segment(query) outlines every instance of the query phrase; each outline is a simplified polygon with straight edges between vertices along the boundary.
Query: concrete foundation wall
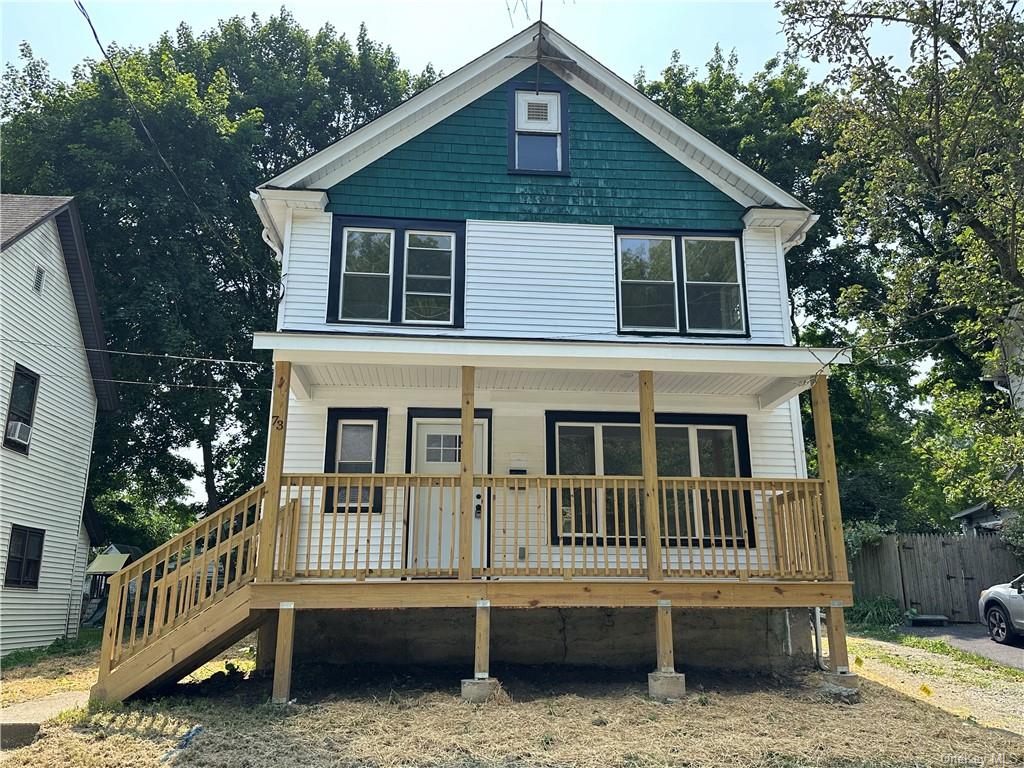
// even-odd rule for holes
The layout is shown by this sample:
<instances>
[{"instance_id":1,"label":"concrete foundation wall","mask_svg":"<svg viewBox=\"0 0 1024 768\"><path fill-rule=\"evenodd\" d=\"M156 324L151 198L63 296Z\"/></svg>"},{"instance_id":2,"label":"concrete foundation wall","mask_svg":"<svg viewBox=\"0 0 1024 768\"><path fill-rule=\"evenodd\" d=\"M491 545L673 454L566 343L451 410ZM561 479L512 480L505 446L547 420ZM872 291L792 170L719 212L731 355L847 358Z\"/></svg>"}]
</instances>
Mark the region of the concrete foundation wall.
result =
<instances>
[{"instance_id":1,"label":"concrete foundation wall","mask_svg":"<svg viewBox=\"0 0 1024 768\"><path fill-rule=\"evenodd\" d=\"M438 664L473 664L474 609L404 609L400 610L315 610L298 612L295 634L295 662L317 660L325 663ZM491 663L591 665L615 668L653 667L655 662L655 609L630 608L614 609L579 608L575 609L491 609ZM785 611L778 609L677 609L672 612L676 664L680 670L693 669L772 671L811 665L812 645L806 609L791 609L788 634Z\"/></svg>"}]
</instances>

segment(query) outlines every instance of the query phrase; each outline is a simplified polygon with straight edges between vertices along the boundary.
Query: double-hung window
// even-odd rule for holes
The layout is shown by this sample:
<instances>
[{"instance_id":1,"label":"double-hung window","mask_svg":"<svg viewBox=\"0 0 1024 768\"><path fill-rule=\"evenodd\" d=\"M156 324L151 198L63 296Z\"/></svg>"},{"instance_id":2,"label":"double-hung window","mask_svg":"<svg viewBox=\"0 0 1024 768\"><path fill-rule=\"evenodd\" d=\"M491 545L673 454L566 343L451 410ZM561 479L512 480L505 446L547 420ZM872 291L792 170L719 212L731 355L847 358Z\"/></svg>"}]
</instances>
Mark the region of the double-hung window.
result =
<instances>
[{"instance_id":1,"label":"double-hung window","mask_svg":"<svg viewBox=\"0 0 1024 768\"><path fill-rule=\"evenodd\" d=\"M522 89L514 91L514 107L515 114L514 131L510 143L510 170L537 173L561 173L567 171L567 155L565 141L562 93Z\"/></svg>"},{"instance_id":2,"label":"double-hung window","mask_svg":"<svg viewBox=\"0 0 1024 768\"><path fill-rule=\"evenodd\" d=\"M384 470L386 409L342 409L328 409L328 452L327 471L347 476L379 474ZM338 480L337 491L338 504L333 503L333 487L328 488L328 511L367 512L380 512L382 507L382 487L369 479L345 477Z\"/></svg>"},{"instance_id":3,"label":"double-hung window","mask_svg":"<svg viewBox=\"0 0 1024 768\"><path fill-rule=\"evenodd\" d=\"M734 237L689 237L685 235L630 233L617 236L619 325L622 332L740 335L746 332L740 241Z\"/></svg>"},{"instance_id":4,"label":"double-hung window","mask_svg":"<svg viewBox=\"0 0 1024 768\"><path fill-rule=\"evenodd\" d=\"M687 328L693 331L726 333L741 333L745 330L739 242L736 238L683 238L686 320Z\"/></svg>"},{"instance_id":5,"label":"double-hung window","mask_svg":"<svg viewBox=\"0 0 1024 768\"><path fill-rule=\"evenodd\" d=\"M391 314L391 285L394 260L394 234L393 230L377 229L345 228L342 262L341 308L340 317L345 320L381 321L389 319Z\"/></svg>"},{"instance_id":6,"label":"double-hung window","mask_svg":"<svg viewBox=\"0 0 1024 768\"><path fill-rule=\"evenodd\" d=\"M5 574L4 587L37 588L39 580L45 530L30 528L12 524Z\"/></svg>"},{"instance_id":7,"label":"double-hung window","mask_svg":"<svg viewBox=\"0 0 1024 768\"><path fill-rule=\"evenodd\" d=\"M555 533L564 540L599 539L641 542L644 535L644 513L642 495L635 484L600 490L600 483L588 485L584 480L578 487L566 488L552 498L556 506ZM713 483L706 486L681 483L675 493L667 488L661 500L667 506L662 515L662 533L671 545L682 545L693 539L714 543L744 544L743 534L753 535L749 524L750 500L737 491L721 490ZM638 423L557 421L555 425L555 472L562 475L642 477L642 465L639 424ZM734 425L672 423L656 425L657 467L659 478L726 478L740 475L740 459L737 430Z\"/></svg>"},{"instance_id":8,"label":"double-hung window","mask_svg":"<svg viewBox=\"0 0 1024 768\"><path fill-rule=\"evenodd\" d=\"M635 330L675 332L679 330L677 301L675 242L674 237L638 236L618 236L620 288L620 323L623 330Z\"/></svg>"},{"instance_id":9,"label":"double-hung window","mask_svg":"<svg viewBox=\"0 0 1024 768\"><path fill-rule=\"evenodd\" d=\"M3 446L27 454L33 429L36 401L39 385L39 376L20 365L16 365L13 376L5 428Z\"/></svg>"},{"instance_id":10,"label":"double-hung window","mask_svg":"<svg viewBox=\"0 0 1024 768\"><path fill-rule=\"evenodd\" d=\"M449 324L453 323L454 303L455 247L455 233L449 233L406 230L405 246L404 321L410 323Z\"/></svg>"}]
</instances>

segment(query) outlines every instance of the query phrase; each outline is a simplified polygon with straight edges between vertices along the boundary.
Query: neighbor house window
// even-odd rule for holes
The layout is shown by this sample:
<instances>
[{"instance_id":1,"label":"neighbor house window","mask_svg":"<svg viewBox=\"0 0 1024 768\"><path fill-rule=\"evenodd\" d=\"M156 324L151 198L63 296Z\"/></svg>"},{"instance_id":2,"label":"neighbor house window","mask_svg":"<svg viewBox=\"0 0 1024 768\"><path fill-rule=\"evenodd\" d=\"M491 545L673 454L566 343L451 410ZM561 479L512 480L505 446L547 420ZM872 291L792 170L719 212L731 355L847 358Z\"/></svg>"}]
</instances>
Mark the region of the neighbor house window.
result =
<instances>
[{"instance_id":1,"label":"neighbor house window","mask_svg":"<svg viewBox=\"0 0 1024 768\"><path fill-rule=\"evenodd\" d=\"M341 314L341 319L374 321L389 320L391 312L391 282L394 258L394 232L390 230L345 228L342 261Z\"/></svg>"},{"instance_id":2,"label":"neighbor house window","mask_svg":"<svg viewBox=\"0 0 1024 768\"><path fill-rule=\"evenodd\" d=\"M41 529L30 528L18 525L12 525L4 582L5 587L21 587L36 588L38 585L45 532Z\"/></svg>"},{"instance_id":3,"label":"neighbor house window","mask_svg":"<svg viewBox=\"0 0 1024 768\"><path fill-rule=\"evenodd\" d=\"M618 237L620 323L623 330L666 331L678 331L675 242L673 237L623 235Z\"/></svg>"},{"instance_id":4,"label":"neighbor house window","mask_svg":"<svg viewBox=\"0 0 1024 768\"><path fill-rule=\"evenodd\" d=\"M541 172L560 172L566 170L563 166L564 135L562 122L562 94L558 92L516 90L514 102L515 113L514 157L514 170Z\"/></svg>"},{"instance_id":5,"label":"neighbor house window","mask_svg":"<svg viewBox=\"0 0 1024 768\"><path fill-rule=\"evenodd\" d=\"M555 423L555 472L562 475L642 477L642 463L639 425L634 423L588 423L563 421ZM580 488L562 490L561 497L554 499L557 511L556 530L562 538L641 540L644 531L642 494L624 487L600 491L600 485L588 487L584 482ZM739 451L736 427L729 425L681 424L656 425L657 469L659 477L737 477L740 473ZM662 533L672 545L683 543L684 537L720 543L724 540L735 542L744 530L750 504L738 491L680 488L677 496L667 490L660 500L668 506L662 515Z\"/></svg>"},{"instance_id":6,"label":"neighbor house window","mask_svg":"<svg viewBox=\"0 0 1024 768\"><path fill-rule=\"evenodd\" d=\"M453 319L455 260L455 234L411 231L406 231L405 256L404 321L411 323L451 324Z\"/></svg>"},{"instance_id":7,"label":"neighbor house window","mask_svg":"<svg viewBox=\"0 0 1024 768\"><path fill-rule=\"evenodd\" d=\"M745 329L740 260L739 241L733 238L692 239L683 237L683 247L685 287L686 325L692 331L731 333L742 333Z\"/></svg>"},{"instance_id":8,"label":"neighbor house window","mask_svg":"<svg viewBox=\"0 0 1024 768\"><path fill-rule=\"evenodd\" d=\"M4 435L4 446L24 453L28 451L34 424L35 406L39 383L39 376L25 368L16 364L13 377Z\"/></svg>"},{"instance_id":9,"label":"neighbor house window","mask_svg":"<svg viewBox=\"0 0 1024 768\"><path fill-rule=\"evenodd\" d=\"M328 409L328 458L326 472L349 476L377 474L384 472L386 415L386 409ZM326 495L328 511L365 512L380 512L382 507L382 486L363 479L347 477L338 479L338 504L334 503L333 485Z\"/></svg>"}]
</instances>

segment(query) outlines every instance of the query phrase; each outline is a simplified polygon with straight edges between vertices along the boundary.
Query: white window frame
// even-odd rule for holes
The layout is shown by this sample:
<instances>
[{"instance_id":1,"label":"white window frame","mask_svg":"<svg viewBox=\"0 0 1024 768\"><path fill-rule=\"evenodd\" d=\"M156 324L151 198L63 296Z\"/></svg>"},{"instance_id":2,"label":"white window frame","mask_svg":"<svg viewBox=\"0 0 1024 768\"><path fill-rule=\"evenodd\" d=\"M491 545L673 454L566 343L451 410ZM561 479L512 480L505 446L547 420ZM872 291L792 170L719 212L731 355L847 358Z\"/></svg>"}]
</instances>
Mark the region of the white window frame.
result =
<instances>
[{"instance_id":1,"label":"white window frame","mask_svg":"<svg viewBox=\"0 0 1024 768\"><path fill-rule=\"evenodd\" d=\"M549 91L515 90L515 135L514 140L515 170L533 173L561 173L563 160L562 144L564 139L561 118L561 103L562 93L558 91ZM522 134L526 135L535 134L556 136L556 168L552 170L524 169L520 167L519 152L519 138ZM544 125L530 124L526 119L527 103L531 100L545 100L549 105L549 120Z\"/></svg>"},{"instance_id":2,"label":"white window frame","mask_svg":"<svg viewBox=\"0 0 1024 768\"><path fill-rule=\"evenodd\" d=\"M740 461L737 430L734 425L674 423L656 423L655 428L671 428L688 429L689 453L691 465L689 477L698 478L702 477L700 463L698 437L698 430L710 430L729 431L732 436L733 460L738 473L740 468ZM604 476L603 443L603 427L608 426L618 427L622 426L639 428L639 423L629 422L569 421L557 421L555 425L555 439L554 443L556 475L561 475L560 430L564 426L593 428L594 440L595 476ZM561 531L561 511L559 507L558 534L560 538L574 538L581 539L591 536L603 538L607 537L603 494L597 494L595 501L597 509L598 532L574 533ZM691 503L694 530L690 539L715 538L713 531L707 533L703 529L703 516L699 514L698 494ZM723 541L728 542L742 541L742 536L735 530L731 536L722 536Z\"/></svg>"},{"instance_id":3,"label":"white window frame","mask_svg":"<svg viewBox=\"0 0 1024 768\"><path fill-rule=\"evenodd\" d=\"M686 316L685 318L687 331L699 334L730 335L741 336L747 334L746 303L742 264L742 257L739 238L719 236L690 236L682 235L680 239L682 243L682 258L683 280L682 293ZM739 330L707 328L693 328L690 323L687 287L691 284L696 285L706 285L737 286L739 290L741 327ZM687 240L700 241L729 241L733 243L735 264L737 277L736 282L706 281L689 281L687 276L686 245Z\"/></svg>"},{"instance_id":4,"label":"white window frame","mask_svg":"<svg viewBox=\"0 0 1024 768\"><path fill-rule=\"evenodd\" d=\"M394 274L395 229L353 226L343 228L342 239L342 257L338 303L338 320L345 322L391 323ZM388 274L388 301L387 318L363 318L345 317L343 313L345 289L345 278L347 274L362 276L381 277L381 273L347 272L347 256L348 232L362 232L385 233L390 235L390 250Z\"/></svg>"},{"instance_id":5,"label":"white window frame","mask_svg":"<svg viewBox=\"0 0 1024 768\"><path fill-rule=\"evenodd\" d=\"M639 233L630 233L616 235L616 252L618 287L618 316L619 326L622 331L629 331L653 333L679 333L681 314L679 304L679 290L677 269L676 236L670 235ZM669 240L671 247L671 255L673 298L676 322L674 327L662 326L626 326L623 321L623 303L622 287L624 283L637 284L653 283L667 285L670 281L652 280L627 280L623 278L622 251L622 239Z\"/></svg>"},{"instance_id":6,"label":"white window frame","mask_svg":"<svg viewBox=\"0 0 1024 768\"><path fill-rule=\"evenodd\" d=\"M356 419L342 418L337 420L336 441L334 456L334 469L337 474L379 474L376 461L378 442L378 421L373 419ZM371 473L341 473L338 466L341 461L341 448L343 431L346 425L372 426L372 433L371 452L370 459ZM344 500L337 497L334 501L334 507L349 510L356 510L360 513L373 513L374 495L375 491L371 488L366 503L362 499L362 489L369 487L365 485L357 485L347 490L359 490L360 496L358 501ZM345 488L340 486L337 493L339 497L345 493Z\"/></svg>"},{"instance_id":7,"label":"white window frame","mask_svg":"<svg viewBox=\"0 0 1024 768\"><path fill-rule=\"evenodd\" d=\"M449 326L454 325L456 258L456 233L443 231L417 230L405 230L403 258L402 297L402 324L419 325L442 325ZM423 320L409 320L407 314L408 280L410 276L408 252L410 235L436 235L447 236L451 238L449 287L449 321ZM444 294L428 294L418 291L412 293L440 296ZM416 275L420 277L439 277L427 275ZM442 249L421 249L425 250L444 250Z\"/></svg>"}]
</instances>

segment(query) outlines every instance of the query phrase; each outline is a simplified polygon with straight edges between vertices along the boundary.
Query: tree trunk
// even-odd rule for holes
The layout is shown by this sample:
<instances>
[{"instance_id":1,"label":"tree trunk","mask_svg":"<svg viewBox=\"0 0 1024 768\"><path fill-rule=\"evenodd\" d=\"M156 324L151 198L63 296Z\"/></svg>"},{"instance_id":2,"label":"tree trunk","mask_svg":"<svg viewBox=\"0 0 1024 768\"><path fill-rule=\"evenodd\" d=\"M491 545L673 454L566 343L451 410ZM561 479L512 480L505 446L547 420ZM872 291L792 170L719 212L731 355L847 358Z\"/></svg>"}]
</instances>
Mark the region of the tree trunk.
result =
<instances>
[{"instance_id":1,"label":"tree trunk","mask_svg":"<svg viewBox=\"0 0 1024 768\"><path fill-rule=\"evenodd\" d=\"M215 472L213 452L213 440L209 436L205 435L199 440L202 451L204 480L207 497L207 513L210 514L216 511L220 507L218 495Z\"/></svg>"}]
</instances>

